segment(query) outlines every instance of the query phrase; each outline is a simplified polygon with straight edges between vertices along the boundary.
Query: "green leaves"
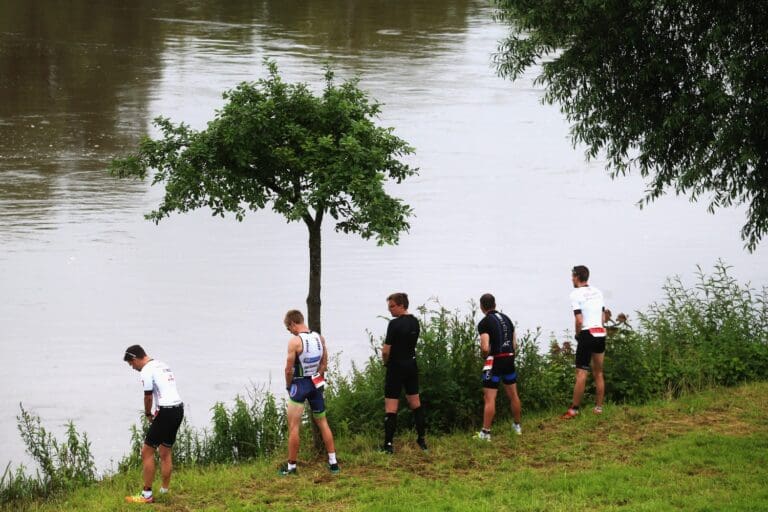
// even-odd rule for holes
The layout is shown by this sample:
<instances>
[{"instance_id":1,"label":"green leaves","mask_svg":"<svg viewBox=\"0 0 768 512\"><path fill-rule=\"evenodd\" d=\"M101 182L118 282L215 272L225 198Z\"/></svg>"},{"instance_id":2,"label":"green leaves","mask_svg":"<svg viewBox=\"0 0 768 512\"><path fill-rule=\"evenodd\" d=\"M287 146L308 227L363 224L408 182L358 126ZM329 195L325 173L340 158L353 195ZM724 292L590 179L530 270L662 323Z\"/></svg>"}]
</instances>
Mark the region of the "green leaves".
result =
<instances>
[{"instance_id":1,"label":"green leaves","mask_svg":"<svg viewBox=\"0 0 768 512\"><path fill-rule=\"evenodd\" d=\"M588 159L604 154L613 178L635 170L648 180L648 187L641 203L646 205L670 190L697 200L703 196L709 199L709 210L743 204L749 208L742 235L747 248L753 251L768 229L768 41L768 5L759 2L625 1L597 0L562 1L498 0L498 18L512 26L509 37L500 43L494 58L499 75L515 79L536 62L544 60L538 82L546 85L545 102L558 103L572 127L573 143L585 144Z\"/></svg>"},{"instance_id":2,"label":"green leaves","mask_svg":"<svg viewBox=\"0 0 768 512\"><path fill-rule=\"evenodd\" d=\"M164 184L166 192L161 205L147 217L157 222L171 213L207 207L217 216L232 212L240 221L249 211L256 211L269 206L290 221L319 222L326 211L335 220L337 230L376 239L378 243L396 244L400 232L408 229L409 207L386 193L384 185L389 179L398 182L418 172L398 159L414 151L407 143L393 135L391 129L376 126L374 120L381 107L359 88L356 78L337 85L332 69L326 68L324 89L318 97L305 83L287 84L281 79L275 62L267 61L268 77L252 83L242 83L223 95L227 102L203 131L194 131L184 124L174 125L169 119L159 118L154 121L163 136L159 140L143 139L136 153L113 161L110 170L114 176L144 179L153 171L153 184Z\"/></svg>"}]
</instances>

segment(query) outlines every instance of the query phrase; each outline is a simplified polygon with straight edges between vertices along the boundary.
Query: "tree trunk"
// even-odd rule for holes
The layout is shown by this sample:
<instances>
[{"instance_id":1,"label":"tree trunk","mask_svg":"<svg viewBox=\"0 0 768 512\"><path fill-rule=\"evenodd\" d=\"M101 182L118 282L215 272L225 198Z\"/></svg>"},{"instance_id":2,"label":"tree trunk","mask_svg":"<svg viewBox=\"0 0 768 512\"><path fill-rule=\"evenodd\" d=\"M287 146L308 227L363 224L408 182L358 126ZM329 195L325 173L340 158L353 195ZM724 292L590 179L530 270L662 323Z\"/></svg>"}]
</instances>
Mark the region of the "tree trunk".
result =
<instances>
[{"instance_id":1,"label":"tree trunk","mask_svg":"<svg viewBox=\"0 0 768 512\"><path fill-rule=\"evenodd\" d=\"M318 212L315 218L312 222L306 221L309 232L309 289L306 301L307 305L307 313L308 327L313 331L321 333L321 234L322 212Z\"/></svg>"},{"instance_id":2,"label":"tree trunk","mask_svg":"<svg viewBox=\"0 0 768 512\"><path fill-rule=\"evenodd\" d=\"M304 218L309 230L309 289L307 299L307 324L310 330L321 333L321 234L322 212L320 210L313 221L311 218ZM311 421L312 443L314 451L318 454L323 453L324 445L321 435L317 426L314 421Z\"/></svg>"}]
</instances>

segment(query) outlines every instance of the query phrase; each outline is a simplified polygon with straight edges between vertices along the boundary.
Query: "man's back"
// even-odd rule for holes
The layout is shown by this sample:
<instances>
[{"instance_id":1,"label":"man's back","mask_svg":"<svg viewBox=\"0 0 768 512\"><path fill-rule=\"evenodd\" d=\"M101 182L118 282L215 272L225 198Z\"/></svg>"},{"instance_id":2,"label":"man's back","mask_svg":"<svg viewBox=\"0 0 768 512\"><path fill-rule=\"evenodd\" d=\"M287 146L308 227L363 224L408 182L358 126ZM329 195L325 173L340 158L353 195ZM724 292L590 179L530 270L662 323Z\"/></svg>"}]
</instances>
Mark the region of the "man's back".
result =
<instances>
[{"instance_id":1,"label":"man's back","mask_svg":"<svg viewBox=\"0 0 768 512\"><path fill-rule=\"evenodd\" d=\"M389 323L385 340L385 344L391 345L391 350L389 358L390 361L401 361L415 358L415 350L420 332L420 326L418 320L412 315L408 314L392 319Z\"/></svg>"}]
</instances>

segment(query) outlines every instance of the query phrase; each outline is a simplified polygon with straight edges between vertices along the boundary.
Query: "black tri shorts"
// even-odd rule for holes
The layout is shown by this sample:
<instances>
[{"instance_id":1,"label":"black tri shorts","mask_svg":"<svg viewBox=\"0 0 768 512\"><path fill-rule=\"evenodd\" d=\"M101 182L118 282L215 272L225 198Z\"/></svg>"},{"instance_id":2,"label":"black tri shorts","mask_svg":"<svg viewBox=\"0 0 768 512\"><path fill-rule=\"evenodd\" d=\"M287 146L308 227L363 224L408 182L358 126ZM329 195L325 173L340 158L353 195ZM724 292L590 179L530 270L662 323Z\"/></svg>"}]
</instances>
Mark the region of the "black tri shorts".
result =
<instances>
[{"instance_id":1,"label":"black tri shorts","mask_svg":"<svg viewBox=\"0 0 768 512\"><path fill-rule=\"evenodd\" d=\"M592 335L588 330L584 329L576 336L577 344L577 348L575 358L575 367L582 370L591 371L591 359L593 354L601 354L605 352L605 336L597 337Z\"/></svg>"},{"instance_id":2,"label":"black tri shorts","mask_svg":"<svg viewBox=\"0 0 768 512\"><path fill-rule=\"evenodd\" d=\"M493 363L492 369L488 374L484 374L482 382L484 388L494 389L498 389L500 382L506 385L516 384L517 375L515 365L515 360L513 356L495 357Z\"/></svg>"},{"instance_id":3,"label":"black tri shorts","mask_svg":"<svg viewBox=\"0 0 768 512\"><path fill-rule=\"evenodd\" d=\"M160 407L157 414L151 423L144 442L151 447L156 448L161 445L168 447L172 447L176 440L177 433L182 422L184 414L183 405L171 407Z\"/></svg>"},{"instance_id":4,"label":"black tri shorts","mask_svg":"<svg viewBox=\"0 0 768 512\"><path fill-rule=\"evenodd\" d=\"M392 360L388 361L385 382L385 398L394 399L398 399L403 388L406 395L415 395L419 393L418 367L415 359L408 359L406 360Z\"/></svg>"}]
</instances>

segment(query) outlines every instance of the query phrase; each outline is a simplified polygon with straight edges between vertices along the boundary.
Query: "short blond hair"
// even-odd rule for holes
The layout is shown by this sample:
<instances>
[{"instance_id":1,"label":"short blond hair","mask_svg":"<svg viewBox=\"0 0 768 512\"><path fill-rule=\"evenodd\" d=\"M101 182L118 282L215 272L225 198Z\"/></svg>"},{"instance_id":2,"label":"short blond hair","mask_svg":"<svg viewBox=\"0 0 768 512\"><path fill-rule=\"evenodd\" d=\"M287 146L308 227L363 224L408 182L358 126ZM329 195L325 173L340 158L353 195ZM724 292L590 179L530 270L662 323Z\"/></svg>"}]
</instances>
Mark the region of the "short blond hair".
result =
<instances>
[{"instance_id":1,"label":"short blond hair","mask_svg":"<svg viewBox=\"0 0 768 512\"><path fill-rule=\"evenodd\" d=\"M287 326L291 324L304 324L304 317L300 310L292 309L287 312L284 319L284 322Z\"/></svg>"}]
</instances>

